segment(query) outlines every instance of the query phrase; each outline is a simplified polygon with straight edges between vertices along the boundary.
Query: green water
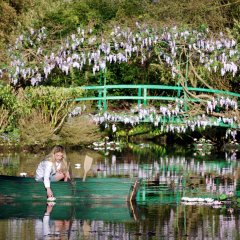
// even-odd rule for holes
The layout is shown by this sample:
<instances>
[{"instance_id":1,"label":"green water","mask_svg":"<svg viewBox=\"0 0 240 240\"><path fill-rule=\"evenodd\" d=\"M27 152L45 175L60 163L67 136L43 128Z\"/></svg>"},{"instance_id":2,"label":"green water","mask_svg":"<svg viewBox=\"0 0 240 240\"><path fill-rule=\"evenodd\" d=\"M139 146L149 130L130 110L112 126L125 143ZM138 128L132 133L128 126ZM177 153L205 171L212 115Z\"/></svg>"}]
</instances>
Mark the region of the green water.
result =
<instances>
[{"instance_id":1,"label":"green water","mask_svg":"<svg viewBox=\"0 0 240 240\"><path fill-rule=\"evenodd\" d=\"M237 192L239 188L240 165L238 153L232 152L203 153L195 152L190 149L177 147L169 149L161 146L143 144L134 145L118 150L111 150L103 152L99 152L88 149L76 150L68 150L68 156L71 163L73 177L81 177L83 173L83 168L75 168L75 164L83 164L85 154L91 155L95 160L87 176L106 176L125 177L142 179L145 183L141 188L137 197L137 202L132 204L125 203L119 204L97 203L62 203L51 206L41 203L10 203L0 200L0 239L240 239L240 209L229 205L222 205L218 206L193 204L193 203L184 204L180 201L182 196L218 196L223 193ZM33 175L38 162L47 153L41 152L37 154L29 153L16 153L10 152L0 154L0 174L17 175L24 172L29 176Z\"/></svg>"}]
</instances>

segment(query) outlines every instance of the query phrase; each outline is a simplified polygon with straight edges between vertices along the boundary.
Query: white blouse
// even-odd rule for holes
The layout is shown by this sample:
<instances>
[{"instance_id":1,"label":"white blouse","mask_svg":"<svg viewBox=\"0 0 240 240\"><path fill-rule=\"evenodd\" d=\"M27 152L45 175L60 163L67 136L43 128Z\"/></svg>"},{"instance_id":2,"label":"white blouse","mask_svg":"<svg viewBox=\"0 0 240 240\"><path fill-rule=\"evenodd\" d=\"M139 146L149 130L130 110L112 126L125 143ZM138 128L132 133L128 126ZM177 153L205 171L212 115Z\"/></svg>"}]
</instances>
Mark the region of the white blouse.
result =
<instances>
[{"instance_id":1,"label":"white blouse","mask_svg":"<svg viewBox=\"0 0 240 240\"><path fill-rule=\"evenodd\" d=\"M43 180L45 188L51 187L50 186L50 176L55 174L57 170L59 170L61 167L61 162L56 162L56 170L52 161L44 160L40 162L37 168L36 173L35 180L37 181L41 181Z\"/></svg>"}]
</instances>

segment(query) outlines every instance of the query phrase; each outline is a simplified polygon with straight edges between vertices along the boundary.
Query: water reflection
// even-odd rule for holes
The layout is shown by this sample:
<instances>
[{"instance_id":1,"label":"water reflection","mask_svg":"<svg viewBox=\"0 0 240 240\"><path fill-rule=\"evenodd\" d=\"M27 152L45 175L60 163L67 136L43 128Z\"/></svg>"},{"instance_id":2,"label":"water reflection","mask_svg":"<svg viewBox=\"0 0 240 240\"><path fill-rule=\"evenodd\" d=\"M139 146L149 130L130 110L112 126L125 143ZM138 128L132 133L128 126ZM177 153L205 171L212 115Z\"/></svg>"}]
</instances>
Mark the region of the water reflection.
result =
<instances>
[{"instance_id":1,"label":"water reflection","mask_svg":"<svg viewBox=\"0 0 240 240\"><path fill-rule=\"evenodd\" d=\"M80 202L75 204L69 203L49 203L45 204L36 202L34 203L27 202L7 203L0 203L0 233L4 232L3 236L7 237L2 239L79 239L78 236L92 236L99 235L99 231L103 233L106 231L106 225L119 227L121 225L120 231L126 225L132 222L136 222L137 221L135 213L133 213L133 207L126 203L116 204L105 204ZM111 230L107 230L108 233ZM29 234L28 229L30 229Z\"/></svg>"},{"instance_id":2,"label":"water reflection","mask_svg":"<svg viewBox=\"0 0 240 240\"><path fill-rule=\"evenodd\" d=\"M154 205L145 207L145 213L148 217L145 221L138 226L139 229L144 228L146 229L145 234L149 232L154 232L156 236L160 236L164 239L239 239L239 212L234 212L230 213L227 209L217 209L212 207L206 206L185 206L181 205L175 206L163 205L161 206Z\"/></svg>"},{"instance_id":3,"label":"water reflection","mask_svg":"<svg viewBox=\"0 0 240 240\"><path fill-rule=\"evenodd\" d=\"M167 205L158 205L155 204L147 206L138 206L138 212L141 217L136 220L130 218L126 219L111 220L111 215L110 211L108 219L101 220L100 216L96 219L79 214L76 217L72 215L66 216L63 205L58 209L59 213L55 210L58 206L47 206L45 210L42 208L42 216L39 211L36 216L34 211L28 216L14 216L11 214L7 221L1 218L0 223L0 232L3 239L101 239L105 240L110 239L124 239L128 240L135 239L226 239L239 239L240 235L239 231L240 227L239 210L230 210L227 208L215 208L207 206L201 206ZM60 208L62 208L62 216L60 213Z\"/></svg>"},{"instance_id":4,"label":"water reflection","mask_svg":"<svg viewBox=\"0 0 240 240\"><path fill-rule=\"evenodd\" d=\"M228 205L215 206L205 205L183 205L180 200L183 194L190 196L197 196L201 193L214 196L224 193L233 192L239 195L240 187L240 165L237 152L205 156L181 151L170 151L161 149L156 152L152 149L144 149L141 145L141 149L124 149L120 152L113 151L106 155L87 149L79 151L70 151L68 155L71 162L73 177L83 177L83 169L74 166L82 166L86 153L95 159L88 176L103 177L117 176L136 177L147 181L143 193L135 205L124 204L117 205L85 203L74 204L61 204L57 202L55 206L50 206L51 210L44 204L36 204L10 203L0 202L0 235L5 239L44 239L43 235L47 239L139 239L240 239L240 213L239 208ZM33 154L22 153L20 154L0 155L1 172L10 175L11 171L18 176L21 172L27 172L28 176L33 175L37 164L45 153ZM43 214L49 212L49 218ZM46 221L49 225L44 225Z\"/></svg>"},{"instance_id":5,"label":"water reflection","mask_svg":"<svg viewBox=\"0 0 240 240\"><path fill-rule=\"evenodd\" d=\"M45 212L42 219L37 219L35 223L35 239L40 239L44 238L45 239L55 237L61 238L62 240L65 235L66 240L70 238L68 236L71 230L70 227L70 221L69 219L65 220L60 219L58 220L51 220L51 214L53 210L55 204L50 202L48 203L47 203Z\"/></svg>"}]
</instances>

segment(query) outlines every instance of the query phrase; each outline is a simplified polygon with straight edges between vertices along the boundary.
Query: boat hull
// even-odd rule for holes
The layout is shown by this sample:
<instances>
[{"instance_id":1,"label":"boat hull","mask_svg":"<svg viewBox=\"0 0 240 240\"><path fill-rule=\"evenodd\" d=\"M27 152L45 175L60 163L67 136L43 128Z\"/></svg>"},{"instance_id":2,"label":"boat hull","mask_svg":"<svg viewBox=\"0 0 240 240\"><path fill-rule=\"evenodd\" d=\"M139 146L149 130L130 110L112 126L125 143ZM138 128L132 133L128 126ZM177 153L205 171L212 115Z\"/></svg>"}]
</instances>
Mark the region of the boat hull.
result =
<instances>
[{"instance_id":1,"label":"boat hull","mask_svg":"<svg viewBox=\"0 0 240 240\"><path fill-rule=\"evenodd\" d=\"M129 201L132 192L133 186L133 182L131 179L121 178L88 178L84 181L79 178L69 182L60 181L51 183L51 188L57 201L85 201L89 202L93 201L104 202L116 202ZM46 201L46 191L42 182L36 182L34 178L26 177L21 177L0 175L0 200L7 201Z\"/></svg>"}]
</instances>

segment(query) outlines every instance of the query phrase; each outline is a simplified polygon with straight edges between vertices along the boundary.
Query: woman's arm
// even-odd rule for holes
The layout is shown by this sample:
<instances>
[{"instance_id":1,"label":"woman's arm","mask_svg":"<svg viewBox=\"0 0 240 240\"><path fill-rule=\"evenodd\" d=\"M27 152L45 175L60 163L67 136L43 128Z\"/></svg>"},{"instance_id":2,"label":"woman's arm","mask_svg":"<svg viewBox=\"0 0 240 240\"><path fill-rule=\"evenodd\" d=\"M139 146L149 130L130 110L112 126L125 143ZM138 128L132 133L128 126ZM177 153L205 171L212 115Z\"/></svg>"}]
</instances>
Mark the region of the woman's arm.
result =
<instances>
[{"instance_id":1,"label":"woman's arm","mask_svg":"<svg viewBox=\"0 0 240 240\"><path fill-rule=\"evenodd\" d=\"M44 185L46 189L48 198L51 197L53 197L53 195L52 191L50 187L50 176L52 169L52 167L53 163L49 161L47 161L45 162L46 166L45 164L44 177Z\"/></svg>"},{"instance_id":2,"label":"woman's arm","mask_svg":"<svg viewBox=\"0 0 240 240\"><path fill-rule=\"evenodd\" d=\"M48 187L46 188L47 194L48 199L49 198L53 197L53 193L50 187Z\"/></svg>"}]
</instances>

